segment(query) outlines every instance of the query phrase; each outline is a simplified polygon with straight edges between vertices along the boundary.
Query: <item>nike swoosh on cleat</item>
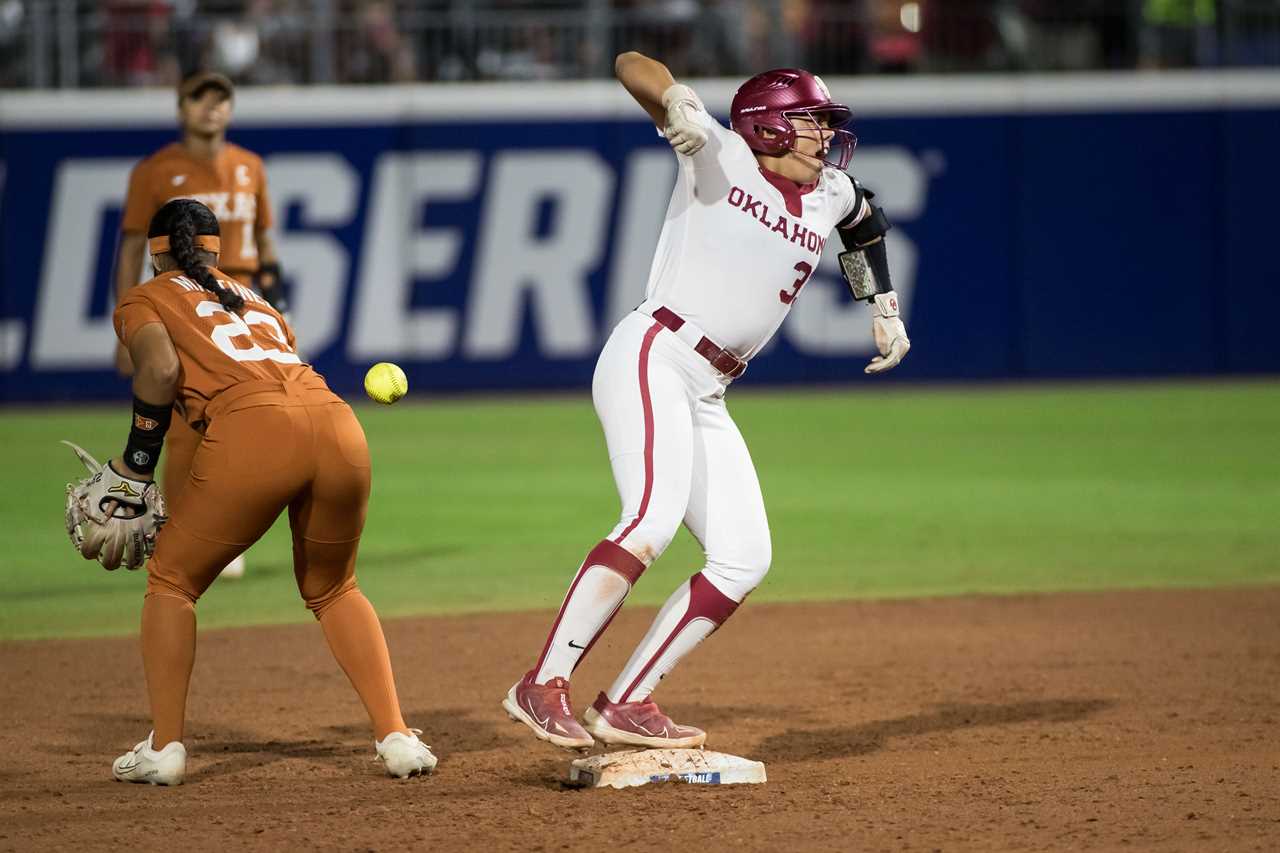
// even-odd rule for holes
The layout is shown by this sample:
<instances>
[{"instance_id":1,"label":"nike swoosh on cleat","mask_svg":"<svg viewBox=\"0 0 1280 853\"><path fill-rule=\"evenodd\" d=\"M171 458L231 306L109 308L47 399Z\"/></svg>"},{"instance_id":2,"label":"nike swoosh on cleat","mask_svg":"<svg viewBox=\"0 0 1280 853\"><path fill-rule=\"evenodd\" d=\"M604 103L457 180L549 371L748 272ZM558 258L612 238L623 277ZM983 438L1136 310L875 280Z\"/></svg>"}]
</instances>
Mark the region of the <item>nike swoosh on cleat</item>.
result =
<instances>
[{"instance_id":1,"label":"nike swoosh on cleat","mask_svg":"<svg viewBox=\"0 0 1280 853\"><path fill-rule=\"evenodd\" d=\"M540 728L546 730L551 718L550 714L544 719L539 719L531 704L526 704L525 708Z\"/></svg>"},{"instance_id":2,"label":"nike swoosh on cleat","mask_svg":"<svg viewBox=\"0 0 1280 853\"><path fill-rule=\"evenodd\" d=\"M572 640L568 641L568 645L572 648L579 650L584 650L585 652L586 647L575 644Z\"/></svg>"},{"instance_id":3,"label":"nike swoosh on cleat","mask_svg":"<svg viewBox=\"0 0 1280 853\"><path fill-rule=\"evenodd\" d=\"M656 736L658 735L633 718L628 716L626 719L632 726L650 736ZM663 734L665 736L665 728Z\"/></svg>"}]
</instances>

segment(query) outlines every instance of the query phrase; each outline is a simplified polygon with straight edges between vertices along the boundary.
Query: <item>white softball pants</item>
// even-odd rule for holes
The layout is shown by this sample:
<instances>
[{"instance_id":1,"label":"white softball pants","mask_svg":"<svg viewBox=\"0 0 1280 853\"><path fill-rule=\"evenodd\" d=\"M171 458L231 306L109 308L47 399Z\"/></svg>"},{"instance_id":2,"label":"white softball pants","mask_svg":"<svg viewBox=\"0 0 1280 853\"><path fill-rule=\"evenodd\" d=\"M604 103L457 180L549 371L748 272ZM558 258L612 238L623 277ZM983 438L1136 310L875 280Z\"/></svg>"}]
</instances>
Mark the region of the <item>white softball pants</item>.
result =
<instances>
[{"instance_id":1,"label":"white softball pants","mask_svg":"<svg viewBox=\"0 0 1280 853\"><path fill-rule=\"evenodd\" d=\"M667 548L682 521L702 545L706 558L705 567L673 592L607 694L609 702L642 702L681 659L722 624L765 576L771 561L771 541L758 479L742 437L722 400L729 382L673 333L646 315L635 311L618 324L602 352L593 379L593 401L603 428L622 507L620 520L608 537L593 548L575 574L530 677L539 685L567 678L609 625L642 572Z\"/></svg>"},{"instance_id":2,"label":"white softball pants","mask_svg":"<svg viewBox=\"0 0 1280 853\"><path fill-rule=\"evenodd\" d=\"M662 554L683 522L703 547L707 561L702 573L727 597L738 603L764 578L771 562L771 541L761 489L748 449L723 400L728 381L674 334L648 316L636 311L620 322L603 349L593 379L593 401L605 434L610 460L622 504L621 519L607 538L633 554L646 566Z\"/></svg>"}]
</instances>

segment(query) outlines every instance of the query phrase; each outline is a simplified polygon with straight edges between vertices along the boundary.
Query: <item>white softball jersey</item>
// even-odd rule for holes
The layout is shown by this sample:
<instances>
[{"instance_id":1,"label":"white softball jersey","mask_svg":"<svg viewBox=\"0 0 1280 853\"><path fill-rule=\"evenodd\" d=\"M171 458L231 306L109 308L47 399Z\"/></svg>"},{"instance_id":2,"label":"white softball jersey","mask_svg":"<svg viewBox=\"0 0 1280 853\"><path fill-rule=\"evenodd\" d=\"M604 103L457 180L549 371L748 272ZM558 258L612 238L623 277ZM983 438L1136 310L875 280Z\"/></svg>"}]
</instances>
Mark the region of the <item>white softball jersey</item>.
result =
<instances>
[{"instance_id":1,"label":"white softball jersey","mask_svg":"<svg viewBox=\"0 0 1280 853\"><path fill-rule=\"evenodd\" d=\"M677 155L679 170L647 283L646 302L661 304L698 326L717 344L747 361L765 346L779 328L814 269L835 226L850 214L859 196L846 174L826 166L815 183L804 187L763 170L745 141L706 112L698 111L709 137L706 145L693 156Z\"/></svg>"},{"instance_id":2,"label":"white softball jersey","mask_svg":"<svg viewBox=\"0 0 1280 853\"><path fill-rule=\"evenodd\" d=\"M771 563L771 539L760 484L745 442L723 400L731 379L712 366L689 339L652 315L664 307L716 345L747 361L769 342L801 292L834 229L862 201L848 176L827 167L813 185L804 187L763 171L743 139L701 112L710 140L693 156L680 155L677 180L657 247L644 303L615 327L599 358L593 378L593 402L602 425L622 508L617 525L580 565L533 672L535 684L568 677L609 624L645 568L660 556L683 523L704 548L706 562L696 576L677 587L606 695L611 702L643 702L675 664L717 628L764 577Z\"/></svg>"}]
</instances>

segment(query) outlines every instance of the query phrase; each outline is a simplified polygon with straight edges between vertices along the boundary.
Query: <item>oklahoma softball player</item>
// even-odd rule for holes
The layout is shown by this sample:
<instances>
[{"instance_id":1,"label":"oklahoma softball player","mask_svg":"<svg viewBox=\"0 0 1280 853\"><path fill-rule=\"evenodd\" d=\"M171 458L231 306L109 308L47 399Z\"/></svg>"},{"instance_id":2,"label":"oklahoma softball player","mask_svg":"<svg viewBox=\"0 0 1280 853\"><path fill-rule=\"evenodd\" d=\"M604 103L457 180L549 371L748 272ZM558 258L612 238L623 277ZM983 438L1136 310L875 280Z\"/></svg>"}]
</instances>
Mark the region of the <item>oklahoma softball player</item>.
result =
<instances>
[{"instance_id":1,"label":"oklahoma softball player","mask_svg":"<svg viewBox=\"0 0 1280 853\"><path fill-rule=\"evenodd\" d=\"M766 71L743 84L732 101L732 131L719 125L688 86L676 84L665 65L632 51L616 58L615 73L676 151L680 167L648 282L646 300L614 329L597 362L592 391L623 509L614 531L591 550L575 575L537 661L502 701L508 714L554 745L583 750L595 741L650 747L696 747L705 743L705 731L671 721L649 697L659 682L683 657L725 621L763 578L771 563L771 541L760 487L748 450L724 403L725 390L776 332L816 266L829 234L836 228L847 250L839 258L854 297L871 302L874 337L880 352L865 369L876 374L898 365L910 346L890 283L883 237L890 225L871 194L844 172L855 140L843 127L852 115L846 106L833 102L820 78L799 69ZM672 594L617 679L584 713L585 727L576 720L569 699L569 675L602 634L645 569L664 552L682 521L705 549L706 565Z\"/></svg>"},{"instance_id":2,"label":"oklahoma softball player","mask_svg":"<svg viewBox=\"0 0 1280 853\"><path fill-rule=\"evenodd\" d=\"M112 764L118 780L179 785L185 776L184 716L196 645L195 602L214 580L220 569L266 532L282 511L288 509L298 590L319 622L329 646L361 698L374 727L376 754L393 777L415 775L433 769L437 760L402 719L385 638L373 608L355 583L354 567L370 489L370 460L364 434L352 411L296 353L293 334L283 316L258 295L212 266L222 248L215 214L197 200L181 199L167 202L151 220L148 243L158 277L131 289L114 312L115 328L135 364L133 424L124 453L103 466L98 476L112 483L104 492L141 511L174 411L201 437L187 488L169 502L170 518L156 537L142 613L141 647L154 725L153 734Z\"/></svg>"}]
</instances>

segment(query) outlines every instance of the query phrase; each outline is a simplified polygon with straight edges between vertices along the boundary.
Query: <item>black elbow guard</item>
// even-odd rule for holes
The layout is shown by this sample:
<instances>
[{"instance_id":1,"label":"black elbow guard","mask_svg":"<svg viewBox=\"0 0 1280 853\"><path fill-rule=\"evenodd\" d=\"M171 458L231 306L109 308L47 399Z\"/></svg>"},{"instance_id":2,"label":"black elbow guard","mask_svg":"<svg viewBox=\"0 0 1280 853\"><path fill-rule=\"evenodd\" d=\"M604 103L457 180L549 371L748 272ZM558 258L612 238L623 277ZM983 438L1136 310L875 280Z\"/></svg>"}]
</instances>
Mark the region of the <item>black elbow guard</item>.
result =
<instances>
[{"instance_id":1,"label":"black elbow guard","mask_svg":"<svg viewBox=\"0 0 1280 853\"><path fill-rule=\"evenodd\" d=\"M838 256L842 272L856 300L869 300L878 294L887 293L893 290L890 276L884 237L892 227L881 207L870 203L871 213L852 227L838 229L846 251Z\"/></svg>"},{"instance_id":2,"label":"black elbow guard","mask_svg":"<svg viewBox=\"0 0 1280 853\"><path fill-rule=\"evenodd\" d=\"M868 201L871 213L851 227L847 228L842 227L838 229L843 243L846 249L852 251L861 249L883 238L892 227L882 208Z\"/></svg>"}]
</instances>

